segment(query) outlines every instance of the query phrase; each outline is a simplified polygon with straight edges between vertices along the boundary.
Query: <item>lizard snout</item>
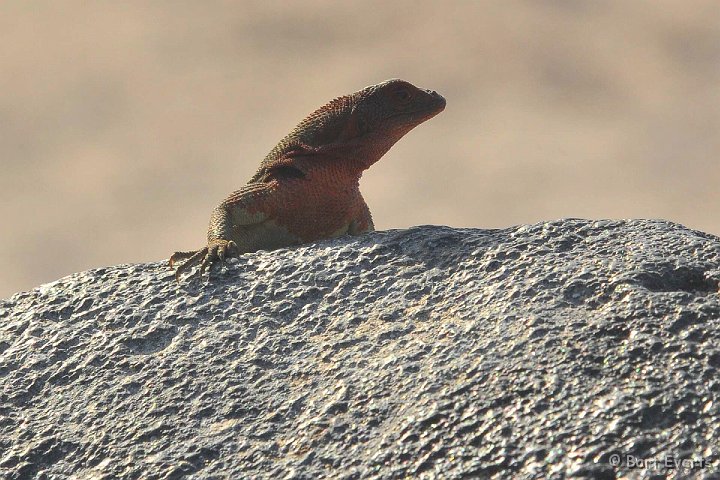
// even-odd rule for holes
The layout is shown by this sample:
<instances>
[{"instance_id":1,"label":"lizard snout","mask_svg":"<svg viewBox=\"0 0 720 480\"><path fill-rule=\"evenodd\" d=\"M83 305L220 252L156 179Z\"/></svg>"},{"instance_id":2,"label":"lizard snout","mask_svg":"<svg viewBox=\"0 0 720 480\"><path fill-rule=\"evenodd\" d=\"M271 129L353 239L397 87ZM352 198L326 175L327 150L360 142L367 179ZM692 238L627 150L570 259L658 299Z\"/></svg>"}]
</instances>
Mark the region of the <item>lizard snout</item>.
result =
<instances>
[{"instance_id":1,"label":"lizard snout","mask_svg":"<svg viewBox=\"0 0 720 480\"><path fill-rule=\"evenodd\" d=\"M435 91L433 90L427 90L427 92L433 99L437 104L440 109L444 109L446 104L446 99L441 95Z\"/></svg>"}]
</instances>

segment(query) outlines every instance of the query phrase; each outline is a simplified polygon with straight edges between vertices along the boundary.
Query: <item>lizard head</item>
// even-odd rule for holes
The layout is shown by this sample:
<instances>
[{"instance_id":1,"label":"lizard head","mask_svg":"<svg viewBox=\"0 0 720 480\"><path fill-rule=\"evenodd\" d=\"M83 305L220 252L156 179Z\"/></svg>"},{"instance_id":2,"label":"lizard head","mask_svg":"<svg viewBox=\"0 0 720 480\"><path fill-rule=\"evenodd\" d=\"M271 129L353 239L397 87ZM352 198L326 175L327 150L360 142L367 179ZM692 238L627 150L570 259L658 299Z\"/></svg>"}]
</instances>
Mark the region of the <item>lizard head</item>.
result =
<instances>
[{"instance_id":1,"label":"lizard head","mask_svg":"<svg viewBox=\"0 0 720 480\"><path fill-rule=\"evenodd\" d=\"M339 133L336 143L352 145L367 154L368 166L378 160L384 153L413 128L438 114L445 108L446 100L436 92L419 88L403 80L393 79L364 89L353 94L355 100L349 112L346 112L345 128Z\"/></svg>"},{"instance_id":2,"label":"lizard head","mask_svg":"<svg viewBox=\"0 0 720 480\"><path fill-rule=\"evenodd\" d=\"M375 133L386 134L397 131L401 132L400 137L419 124L433 117L445 108L446 102L444 98L436 92L419 88L406 81L393 79L364 89L356 93L357 99L348 118L348 123L356 127L354 132L346 132L353 136L371 135Z\"/></svg>"},{"instance_id":3,"label":"lizard head","mask_svg":"<svg viewBox=\"0 0 720 480\"><path fill-rule=\"evenodd\" d=\"M419 88L403 80L393 79L332 100L305 118L267 156L253 180L258 180L270 170L280 165L293 165L308 164L320 155L330 161L351 160L348 164L360 172L379 160L396 142L416 126L441 112L445 108L446 100L436 92Z\"/></svg>"}]
</instances>

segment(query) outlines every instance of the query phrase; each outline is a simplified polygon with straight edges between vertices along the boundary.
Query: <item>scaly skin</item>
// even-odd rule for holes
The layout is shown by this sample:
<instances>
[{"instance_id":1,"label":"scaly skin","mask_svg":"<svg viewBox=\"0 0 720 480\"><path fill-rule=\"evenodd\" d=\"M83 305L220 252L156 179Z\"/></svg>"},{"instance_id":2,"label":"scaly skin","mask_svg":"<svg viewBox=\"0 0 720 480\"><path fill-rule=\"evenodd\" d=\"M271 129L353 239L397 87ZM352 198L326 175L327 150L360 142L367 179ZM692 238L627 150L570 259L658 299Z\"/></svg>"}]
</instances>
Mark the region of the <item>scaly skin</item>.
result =
<instances>
[{"instance_id":1,"label":"scaly skin","mask_svg":"<svg viewBox=\"0 0 720 480\"><path fill-rule=\"evenodd\" d=\"M170 266L185 260L176 270L176 276L200 263L200 274L214 262L230 255L273 249L331 238L346 234L357 235L374 230L371 214L359 190L359 180L363 172L382 157L399 139L416 126L441 112L445 106L445 99L434 91L422 90L405 81L394 79L333 100L307 117L269 153L247 185L233 193L213 210L208 231L208 246L193 252L177 252L170 257Z\"/></svg>"}]
</instances>

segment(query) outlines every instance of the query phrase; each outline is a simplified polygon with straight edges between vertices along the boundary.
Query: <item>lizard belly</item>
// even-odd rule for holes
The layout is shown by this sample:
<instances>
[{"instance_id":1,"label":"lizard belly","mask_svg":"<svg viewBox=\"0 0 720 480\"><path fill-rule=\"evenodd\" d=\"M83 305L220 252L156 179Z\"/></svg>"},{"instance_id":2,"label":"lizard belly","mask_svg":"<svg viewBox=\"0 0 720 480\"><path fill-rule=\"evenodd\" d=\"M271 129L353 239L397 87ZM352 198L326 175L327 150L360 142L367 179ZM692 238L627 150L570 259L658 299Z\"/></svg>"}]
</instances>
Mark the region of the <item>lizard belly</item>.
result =
<instances>
[{"instance_id":1,"label":"lizard belly","mask_svg":"<svg viewBox=\"0 0 720 480\"><path fill-rule=\"evenodd\" d=\"M280 224L274 219L269 219L261 223L253 225L239 226L234 227L233 232L233 239L240 247L241 253L254 252L260 250L271 250L299 244L303 242L301 238L291 233L287 227Z\"/></svg>"},{"instance_id":2,"label":"lizard belly","mask_svg":"<svg viewBox=\"0 0 720 480\"><path fill-rule=\"evenodd\" d=\"M342 190L321 190L317 192L309 192L299 189L289 196L289 200L284 208L278 209L275 219L277 224L285 227L290 234L298 238L302 242L310 242L322 239L337 237L347 233L352 219L354 196L352 191Z\"/></svg>"}]
</instances>

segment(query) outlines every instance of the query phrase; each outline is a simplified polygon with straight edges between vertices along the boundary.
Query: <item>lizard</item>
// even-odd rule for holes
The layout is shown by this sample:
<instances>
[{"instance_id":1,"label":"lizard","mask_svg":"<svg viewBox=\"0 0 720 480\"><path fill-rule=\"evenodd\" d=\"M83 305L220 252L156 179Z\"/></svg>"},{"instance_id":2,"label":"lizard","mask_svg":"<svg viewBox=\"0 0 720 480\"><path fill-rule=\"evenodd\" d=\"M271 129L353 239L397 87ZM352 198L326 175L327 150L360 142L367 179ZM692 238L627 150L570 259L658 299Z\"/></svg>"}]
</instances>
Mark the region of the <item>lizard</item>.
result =
<instances>
[{"instance_id":1,"label":"lizard","mask_svg":"<svg viewBox=\"0 0 720 480\"><path fill-rule=\"evenodd\" d=\"M380 159L398 140L415 127L445 110L446 100L437 92L419 88L401 79L391 79L347 95L335 98L306 117L270 151L247 184L231 194L212 211L207 236L208 245L196 251L176 252L168 260L172 269L177 263L176 277L178 281L182 273L199 264L201 274L212 264L231 256L263 250L269 250L337 237L344 234L357 235L375 230L370 211L359 189L359 181L363 172Z\"/></svg>"}]
</instances>

